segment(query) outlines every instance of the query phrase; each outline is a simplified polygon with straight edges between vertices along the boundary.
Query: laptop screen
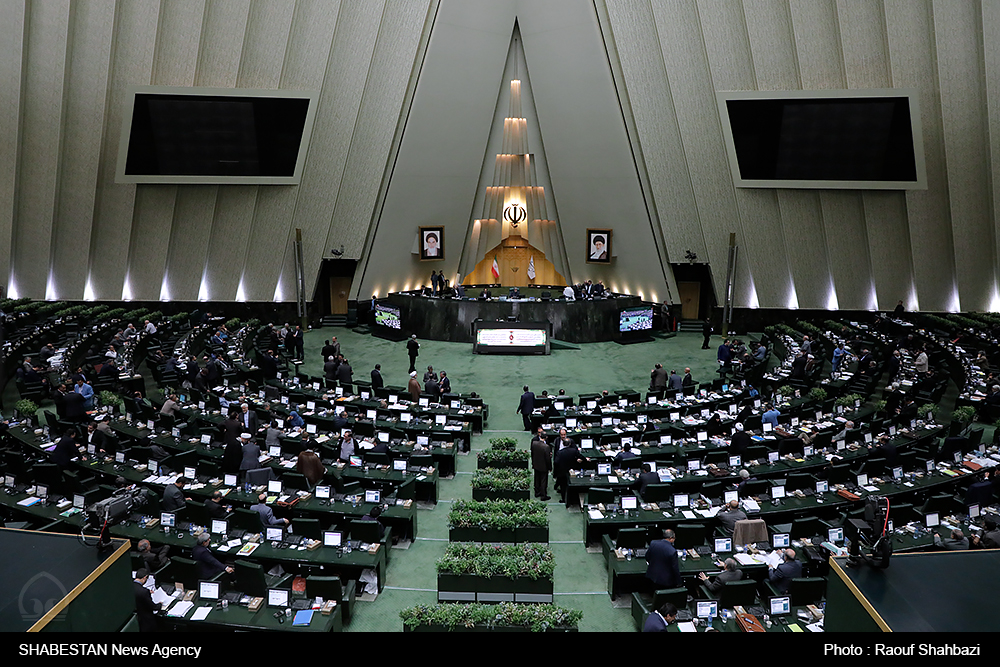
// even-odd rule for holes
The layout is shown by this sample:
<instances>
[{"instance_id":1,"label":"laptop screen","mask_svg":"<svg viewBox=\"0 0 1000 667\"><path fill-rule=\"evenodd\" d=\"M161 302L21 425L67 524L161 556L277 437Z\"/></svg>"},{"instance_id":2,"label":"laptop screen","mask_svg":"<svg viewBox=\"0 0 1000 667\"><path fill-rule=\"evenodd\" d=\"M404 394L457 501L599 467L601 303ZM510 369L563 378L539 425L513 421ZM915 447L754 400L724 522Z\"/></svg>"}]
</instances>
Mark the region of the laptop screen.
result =
<instances>
[{"instance_id":1,"label":"laptop screen","mask_svg":"<svg viewBox=\"0 0 1000 667\"><path fill-rule=\"evenodd\" d=\"M160 522L162 526L167 527L173 527L175 524L175 516L173 513L169 513L163 512L160 516Z\"/></svg>"},{"instance_id":2,"label":"laptop screen","mask_svg":"<svg viewBox=\"0 0 1000 667\"><path fill-rule=\"evenodd\" d=\"M718 611L718 601L698 601L696 607L696 615L698 618L709 619L713 619L717 617Z\"/></svg>"},{"instance_id":3,"label":"laptop screen","mask_svg":"<svg viewBox=\"0 0 1000 667\"><path fill-rule=\"evenodd\" d=\"M330 497L331 488L328 486L316 486L315 489L316 497L319 499L329 499Z\"/></svg>"},{"instance_id":4,"label":"laptop screen","mask_svg":"<svg viewBox=\"0 0 1000 667\"><path fill-rule=\"evenodd\" d=\"M789 534L780 533L778 534L774 534L773 539L773 547L777 549L778 548L785 548L789 547L790 541Z\"/></svg>"},{"instance_id":5,"label":"laptop screen","mask_svg":"<svg viewBox=\"0 0 1000 667\"><path fill-rule=\"evenodd\" d=\"M218 519L212 519L211 524L211 533L218 535L226 535L228 532L228 528L227 521Z\"/></svg>"},{"instance_id":6,"label":"laptop screen","mask_svg":"<svg viewBox=\"0 0 1000 667\"><path fill-rule=\"evenodd\" d=\"M279 480L269 480L267 485L268 489L268 493L273 494L280 494L282 490L281 481Z\"/></svg>"},{"instance_id":7,"label":"laptop screen","mask_svg":"<svg viewBox=\"0 0 1000 667\"><path fill-rule=\"evenodd\" d=\"M376 504L381 502L381 495L379 490L365 490L365 502L368 503L376 503Z\"/></svg>"},{"instance_id":8,"label":"laptop screen","mask_svg":"<svg viewBox=\"0 0 1000 667\"><path fill-rule=\"evenodd\" d=\"M597 473L600 475L611 475L611 463L597 463Z\"/></svg>"},{"instance_id":9,"label":"laptop screen","mask_svg":"<svg viewBox=\"0 0 1000 667\"><path fill-rule=\"evenodd\" d=\"M714 551L717 553L726 553L732 551L732 542L731 538L714 538Z\"/></svg>"},{"instance_id":10,"label":"laptop screen","mask_svg":"<svg viewBox=\"0 0 1000 667\"><path fill-rule=\"evenodd\" d=\"M220 592L220 582L206 581L199 581L199 598L203 600L218 600Z\"/></svg>"},{"instance_id":11,"label":"laptop screen","mask_svg":"<svg viewBox=\"0 0 1000 667\"><path fill-rule=\"evenodd\" d=\"M342 543L342 533L339 531L323 531L323 538L324 546L333 547L339 547Z\"/></svg>"},{"instance_id":12,"label":"laptop screen","mask_svg":"<svg viewBox=\"0 0 1000 667\"><path fill-rule=\"evenodd\" d=\"M393 470L398 471L406 471L407 467L407 459L393 459Z\"/></svg>"},{"instance_id":13,"label":"laptop screen","mask_svg":"<svg viewBox=\"0 0 1000 667\"><path fill-rule=\"evenodd\" d=\"M275 541L279 542L282 541L284 532L282 528L278 527L266 527L266 540L274 542Z\"/></svg>"},{"instance_id":14,"label":"laptop screen","mask_svg":"<svg viewBox=\"0 0 1000 667\"><path fill-rule=\"evenodd\" d=\"M777 616L787 615L791 613L790 596L779 596L777 597L770 597L770 613L772 616L779 615Z\"/></svg>"},{"instance_id":15,"label":"laptop screen","mask_svg":"<svg viewBox=\"0 0 1000 667\"><path fill-rule=\"evenodd\" d=\"M268 607L275 608L284 608L288 607L289 591L282 589L268 589Z\"/></svg>"},{"instance_id":16,"label":"laptop screen","mask_svg":"<svg viewBox=\"0 0 1000 667\"><path fill-rule=\"evenodd\" d=\"M688 494L675 494L673 497L673 506L676 508L685 507L689 507L689 499Z\"/></svg>"},{"instance_id":17,"label":"laptop screen","mask_svg":"<svg viewBox=\"0 0 1000 667\"><path fill-rule=\"evenodd\" d=\"M621 500L621 506L623 510L632 510L637 508L637 498L634 496L624 496Z\"/></svg>"}]
</instances>

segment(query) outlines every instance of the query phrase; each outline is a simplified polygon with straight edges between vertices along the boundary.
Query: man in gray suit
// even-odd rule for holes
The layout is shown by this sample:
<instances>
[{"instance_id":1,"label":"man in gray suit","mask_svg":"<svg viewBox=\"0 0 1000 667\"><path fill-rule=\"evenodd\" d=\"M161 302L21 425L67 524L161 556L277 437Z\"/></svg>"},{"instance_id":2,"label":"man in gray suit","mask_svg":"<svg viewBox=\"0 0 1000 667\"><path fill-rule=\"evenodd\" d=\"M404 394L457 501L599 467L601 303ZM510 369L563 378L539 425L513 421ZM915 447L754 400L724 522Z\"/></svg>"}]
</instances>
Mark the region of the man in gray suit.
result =
<instances>
[{"instance_id":1,"label":"man in gray suit","mask_svg":"<svg viewBox=\"0 0 1000 667\"><path fill-rule=\"evenodd\" d=\"M272 509L265 504L266 497L266 493L261 493L258 498L260 503L251 506L251 510L258 512L262 525L266 527L273 526L287 526L291 523L288 518L281 519L274 517Z\"/></svg>"},{"instance_id":2,"label":"man in gray suit","mask_svg":"<svg viewBox=\"0 0 1000 667\"><path fill-rule=\"evenodd\" d=\"M184 485L187 481L182 475L172 484L168 484L165 489L161 503L161 509L166 512L173 512L185 507L187 498L183 495L182 490Z\"/></svg>"},{"instance_id":3,"label":"man in gray suit","mask_svg":"<svg viewBox=\"0 0 1000 667\"><path fill-rule=\"evenodd\" d=\"M728 536L732 536L737 521L744 520L748 518L746 514L740 507L738 500L732 500L726 507L718 512L717 516L724 532Z\"/></svg>"},{"instance_id":4,"label":"man in gray suit","mask_svg":"<svg viewBox=\"0 0 1000 667\"><path fill-rule=\"evenodd\" d=\"M260 448L252 438L251 433L244 433L239 437L241 438L242 458L239 471L244 472L248 470L256 469L260 467L259 458L260 460Z\"/></svg>"}]
</instances>

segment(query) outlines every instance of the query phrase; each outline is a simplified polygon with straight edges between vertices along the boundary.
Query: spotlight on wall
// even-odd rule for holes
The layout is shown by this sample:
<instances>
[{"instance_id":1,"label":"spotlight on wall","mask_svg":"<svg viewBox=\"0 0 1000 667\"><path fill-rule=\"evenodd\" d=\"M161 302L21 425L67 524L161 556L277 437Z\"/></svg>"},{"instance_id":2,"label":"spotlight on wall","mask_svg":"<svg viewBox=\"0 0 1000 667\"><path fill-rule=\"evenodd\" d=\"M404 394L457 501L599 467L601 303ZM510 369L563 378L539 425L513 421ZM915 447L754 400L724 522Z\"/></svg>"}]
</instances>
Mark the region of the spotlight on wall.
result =
<instances>
[{"instance_id":1,"label":"spotlight on wall","mask_svg":"<svg viewBox=\"0 0 1000 667\"><path fill-rule=\"evenodd\" d=\"M687 250L685 254L685 259L691 264L695 263L697 259L697 254L689 250Z\"/></svg>"},{"instance_id":2,"label":"spotlight on wall","mask_svg":"<svg viewBox=\"0 0 1000 667\"><path fill-rule=\"evenodd\" d=\"M344 246L342 243L339 249L331 249L330 252L334 257L339 257L343 255L344 251Z\"/></svg>"}]
</instances>

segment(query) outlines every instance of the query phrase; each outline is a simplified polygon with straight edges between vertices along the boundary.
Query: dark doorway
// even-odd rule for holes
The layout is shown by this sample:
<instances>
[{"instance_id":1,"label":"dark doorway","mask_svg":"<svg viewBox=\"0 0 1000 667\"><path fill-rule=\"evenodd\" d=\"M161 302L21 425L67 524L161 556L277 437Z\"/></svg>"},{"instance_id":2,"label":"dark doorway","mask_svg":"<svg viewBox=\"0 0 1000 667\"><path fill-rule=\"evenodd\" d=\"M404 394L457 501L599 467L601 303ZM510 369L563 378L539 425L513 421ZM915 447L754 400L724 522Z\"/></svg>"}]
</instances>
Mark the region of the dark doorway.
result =
<instances>
[{"instance_id":1,"label":"dark doorway","mask_svg":"<svg viewBox=\"0 0 1000 667\"><path fill-rule=\"evenodd\" d=\"M348 315L348 298L357 264L357 260L324 259L321 266L320 275L317 281L313 301L316 315Z\"/></svg>"},{"instance_id":2,"label":"dark doorway","mask_svg":"<svg viewBox=\"0 0 1000 667\"><path fill-rule=\"evenodd\" d=\"M696 263L692 264L671 264L678 289L678 297L680 308L679 316L682 321L700 320L709 316L716 305L711 273L707 264Z\"/></svg>"}]
</instances>

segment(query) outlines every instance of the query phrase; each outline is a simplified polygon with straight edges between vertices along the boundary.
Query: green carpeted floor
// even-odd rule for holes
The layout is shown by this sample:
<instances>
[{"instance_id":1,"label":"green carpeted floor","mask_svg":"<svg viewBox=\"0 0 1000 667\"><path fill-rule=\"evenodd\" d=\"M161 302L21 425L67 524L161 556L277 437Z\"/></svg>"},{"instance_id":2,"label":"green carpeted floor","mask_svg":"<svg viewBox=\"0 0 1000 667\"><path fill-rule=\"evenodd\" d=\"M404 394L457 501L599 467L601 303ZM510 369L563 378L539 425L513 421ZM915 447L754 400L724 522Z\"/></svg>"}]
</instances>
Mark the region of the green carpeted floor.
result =
<instances>
[{"instance_id":1,"label":"green carpeted floor","mask_svg":"<svg viewBox=\"0 0 1000 667\"><path fill-rule=\"evenodd\" d=\"M359 602L348 631L402 631L398 610L412 605L436 603L436 562L448 544L447 516L452 499L471 499L470 478L476 466L475 452L487 448L489 438L512 434L525 449L531 441L515 411L525 383L537 394L565 389L570 396L606 389L646 389L654 362L682 373L687 365L698 382L717 379L716 349L701 350L702 335L682 332L673 338L626 346L611 342L577 345L575 349L554 349L550 356L472 355L472 345L422 340L417 365L421 376L427 365L447 372L455 392L477 391L490 407L490 419L484 434L473 437L473 455L459 457L456 478L440 482L437 507L420 511L417 540L407 549L394 551L384 591L373 602ZM614 608L607 592L607 570L601 553L588 553L583 544L583 515L550 500L550 545L556 556L555 604L583 611L582 631L634 631L634 626L628 608ZM406 386L408 363L405 342L390 342L341 328L311 330L306 335L304 373L322 375L321 348L331 336L337 336L358 380L367 380L375 363L380 363L386 384Z\"/></svg>"}]
</instances>

